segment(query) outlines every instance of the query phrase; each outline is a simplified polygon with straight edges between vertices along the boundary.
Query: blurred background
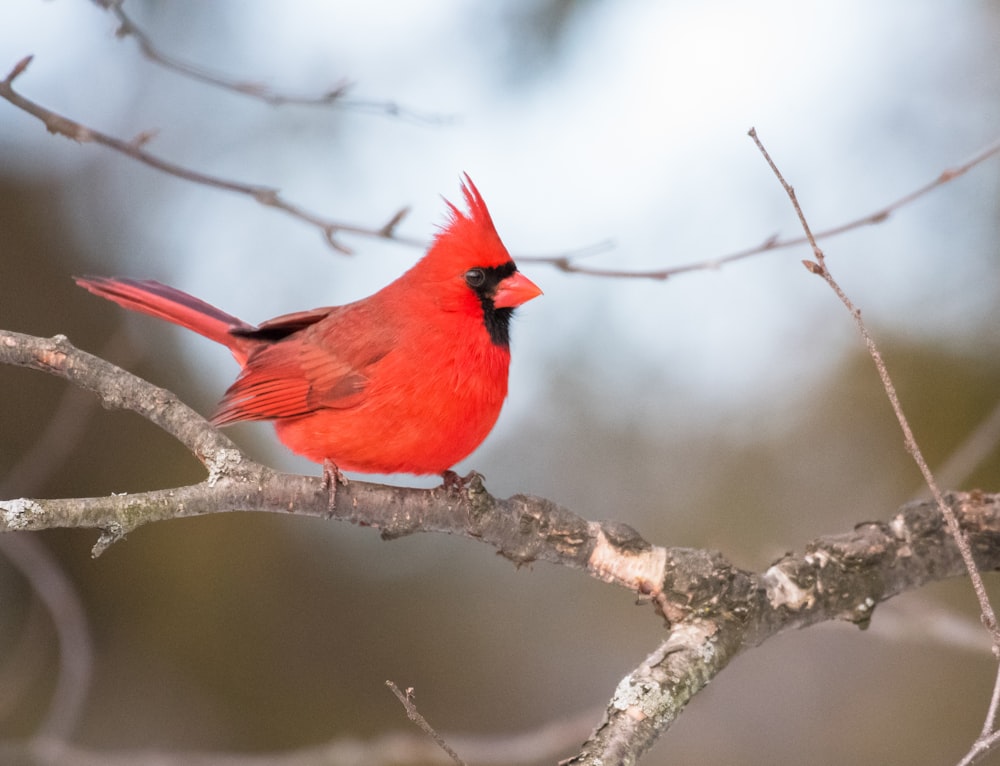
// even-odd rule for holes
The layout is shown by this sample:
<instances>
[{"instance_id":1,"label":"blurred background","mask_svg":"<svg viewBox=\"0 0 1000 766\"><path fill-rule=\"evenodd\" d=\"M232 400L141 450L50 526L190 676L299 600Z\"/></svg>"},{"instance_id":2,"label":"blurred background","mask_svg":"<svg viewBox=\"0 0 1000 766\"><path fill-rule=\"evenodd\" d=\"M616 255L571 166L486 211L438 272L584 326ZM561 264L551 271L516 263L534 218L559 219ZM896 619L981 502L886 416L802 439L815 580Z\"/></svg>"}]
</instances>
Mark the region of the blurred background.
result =
<instances>
[{"instance_id":1,"label":"blurred background","mask_svg":"<svg viewBox=\"0 0 1000 766\"><path fill-rule=\"evenodd\" d=\"M796 190L816 231L868 214L936 177L1000 137L1000 3L933 0L702 2L324 2L296 0L275 4L128 1L124 8L167 54L222 74L308 97L350 81L350 97L336 106L275 106L186 79L143 58L134 39L116 39L114 16L84 0L19 0L0 11L0 71L35 54L15 88L48 108L125 140L154 129L148 151L198 171L279 188L288 200L335 220L376 228L409 205L400 233L425 242L446 218L442 196L458 202L460 173L473 177L514 257L561 254L612 240L584 264L620 270L660 269L714 258L800 231L786 197L745 133L753 125ZM616 683L663 639L659 620L627 593L546 564L519 571L475 542L424 535L384 544L373 531L315 519L228 514L148 526L92 561L92 532L38 534L74 587L93 638L93 682L73 741L97 749L285 751L344 737L369 738L411 726L383 681L416 688L420 710L440 731L487 735L524 731L604 706ZM565 275L544 264L520 264L546 294L517 312L510 400L493 435L458 470L480 470L494 494L539 493L591 519L620 519L657 544L717 548L738 565L758 570L814 537L887 517L921 490L919 478L851 318L826 286L803 269L798 248L659 281ZM59 334L169 389L207 414L238 371L227 350L155 320L131 315L74 287L70 274L116 274L161 279L254 323L288 311L360 299L408 268L421 248L344 235L351 257L332 251L315 228L242 197L171 178L93 144L76 145L0 101L0 327L40 335ZM984 717L995 668L968 583L951 581L904 596L876 610L870 631L836 623L781 636L741 657L698 697L644 763L952 763L967 750ZM938 468L998 405L1000 160L993 159L874 225L823 242L831 269L870 322L931 468ZM195 458L135 415L108 411L38 372L0 368L0 484L3 497L99 495L195 483L204 475ZM27 737L45 716L59 655L54 629L18 568L1 559L0 584L0 738ZM318 467L289 455L261 424L229 430L254 457L283 469L318 474ZM1000 456L993 446L949 488L999 489Z\"/></svg>"}]
</instances>

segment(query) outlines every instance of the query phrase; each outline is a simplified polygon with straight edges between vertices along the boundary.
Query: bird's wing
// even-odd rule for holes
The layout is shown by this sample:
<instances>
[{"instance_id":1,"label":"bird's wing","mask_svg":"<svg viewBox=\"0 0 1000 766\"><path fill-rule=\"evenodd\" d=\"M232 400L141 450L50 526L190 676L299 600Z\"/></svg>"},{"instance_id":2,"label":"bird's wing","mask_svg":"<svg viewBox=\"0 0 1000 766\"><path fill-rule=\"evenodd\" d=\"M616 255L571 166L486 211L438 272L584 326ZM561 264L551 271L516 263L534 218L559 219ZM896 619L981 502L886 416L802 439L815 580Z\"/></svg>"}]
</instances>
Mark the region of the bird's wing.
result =
<instances>
[{"instance_id":1,"label":"bird's wing","mask_svg":"<svg viewBox=\"0 0 1000 766\"><path fill-rule=\"evenodd\" d=\"M319 309L282 316L264 323L249 335L264 342L250 356L238 378L225 394L212 419L213 424L222 425L245 420L265 420L303 416L321 409L344 409L354 407L362 401L372 367L395 347L395 333L356 303L349 306Z\"/></svg>"}]
</instances>

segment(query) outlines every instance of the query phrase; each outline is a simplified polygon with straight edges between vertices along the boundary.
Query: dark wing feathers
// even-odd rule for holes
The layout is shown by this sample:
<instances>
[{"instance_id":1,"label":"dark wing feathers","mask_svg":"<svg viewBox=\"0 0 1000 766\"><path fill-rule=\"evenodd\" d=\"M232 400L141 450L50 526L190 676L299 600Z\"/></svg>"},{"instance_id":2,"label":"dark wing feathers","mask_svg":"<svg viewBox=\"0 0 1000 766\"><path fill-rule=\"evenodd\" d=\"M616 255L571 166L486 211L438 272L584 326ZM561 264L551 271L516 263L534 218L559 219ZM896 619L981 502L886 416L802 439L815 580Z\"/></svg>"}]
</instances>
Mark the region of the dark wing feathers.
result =
<instances>
[{"instance_id":1,"label":"dark wing feathers","mask_svg":"<svg viewBox=\"0 0 1000 766\"><path fill-rule=\"evenodd\" d=\"M238 328L232 331L234 335L266 341L276 341L281 340L324 319L333 313L335 307L323 307L315 309L286 314L264 322L257 327Z\"/></svg>"}]
</instances>

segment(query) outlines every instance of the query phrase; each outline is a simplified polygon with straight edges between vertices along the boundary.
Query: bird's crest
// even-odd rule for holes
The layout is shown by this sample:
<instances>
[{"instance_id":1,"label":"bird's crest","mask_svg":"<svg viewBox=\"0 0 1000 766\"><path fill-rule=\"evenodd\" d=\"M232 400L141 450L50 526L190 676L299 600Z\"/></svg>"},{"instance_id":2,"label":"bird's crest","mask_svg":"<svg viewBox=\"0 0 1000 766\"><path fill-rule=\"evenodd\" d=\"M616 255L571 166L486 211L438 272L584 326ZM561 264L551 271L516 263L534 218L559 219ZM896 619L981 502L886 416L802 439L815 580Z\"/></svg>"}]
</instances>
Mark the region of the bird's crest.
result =
<instances>
[{"instance_id":1,"label":"bird's crest","mask_svg":"<svg viewBox=\"0 0 1000 766\"><path fill-rule=\"evenodd\" d=\"M481 195L468 174L463 174L462 192L468 209L468 214L447 200L445 201L451 213L449 221L442 228L435 240L432 250L444 250L459 257L470 266L486 267L503 265L512 259L497 233L491 216Z\"/></svg>"}]
</instances>

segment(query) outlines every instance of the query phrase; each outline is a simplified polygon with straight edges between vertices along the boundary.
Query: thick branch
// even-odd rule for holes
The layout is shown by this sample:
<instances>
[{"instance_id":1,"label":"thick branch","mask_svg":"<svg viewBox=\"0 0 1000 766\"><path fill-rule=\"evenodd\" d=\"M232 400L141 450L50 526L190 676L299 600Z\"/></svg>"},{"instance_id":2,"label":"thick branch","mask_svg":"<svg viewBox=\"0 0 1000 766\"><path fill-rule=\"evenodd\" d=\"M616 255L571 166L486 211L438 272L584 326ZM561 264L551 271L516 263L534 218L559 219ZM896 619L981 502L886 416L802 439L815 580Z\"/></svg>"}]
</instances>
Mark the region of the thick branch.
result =
<instances>
[{"instance_id":1,"label":"thick branch","mask_svg":"<svg viewBox=\"0 0 1000 766\"><path fill-rule=\"evenodd\" d=\"M665 733L690 700L738 654L789 628L798 628L833 619L844 619L865 628L879 602L923 584L966 574L964 562L934 501L906 505L889 523L862 523L849 533L822 537L808 544L803 554L788 554L760 575L734 568L718 555L689 550L678 559L679 549L670 549L662 600L680 613L670 635L642 664L620 682L606 710L604 720L576 757L565 763L580 764L632 764ZM1000 495L954 493L946 496L973 548L981 570L1000 569Z\"/></svg>"}]
</instances>

